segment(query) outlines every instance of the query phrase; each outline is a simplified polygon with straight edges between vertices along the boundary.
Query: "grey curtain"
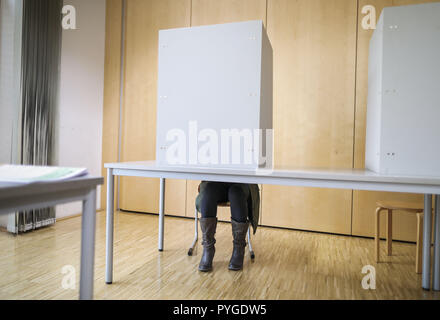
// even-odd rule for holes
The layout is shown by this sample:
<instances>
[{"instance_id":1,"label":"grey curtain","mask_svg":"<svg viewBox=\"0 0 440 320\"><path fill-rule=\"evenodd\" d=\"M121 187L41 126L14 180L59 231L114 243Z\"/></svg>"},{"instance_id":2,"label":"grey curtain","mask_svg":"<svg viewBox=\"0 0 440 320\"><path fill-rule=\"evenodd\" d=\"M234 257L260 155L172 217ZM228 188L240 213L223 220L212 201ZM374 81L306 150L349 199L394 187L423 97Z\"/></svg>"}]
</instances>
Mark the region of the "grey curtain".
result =
<instances>
[{"instance_id":1,"label":"grey curtain","mask_svg":"<svg viewBox=\"0 0 440 320\"><path fill-rule=\"evenodd\" d=\"M23 5L22 37L21 108L21 127L22 131L21 148L21 163L32 165L51 165L54 157L54 133L58 93L59 73L61 42L61 20L62 0L24 0ZM16 233L28 231L55 223L55 211L53 207L44 209L16 213Z\"/></svg>"}]
</instances>

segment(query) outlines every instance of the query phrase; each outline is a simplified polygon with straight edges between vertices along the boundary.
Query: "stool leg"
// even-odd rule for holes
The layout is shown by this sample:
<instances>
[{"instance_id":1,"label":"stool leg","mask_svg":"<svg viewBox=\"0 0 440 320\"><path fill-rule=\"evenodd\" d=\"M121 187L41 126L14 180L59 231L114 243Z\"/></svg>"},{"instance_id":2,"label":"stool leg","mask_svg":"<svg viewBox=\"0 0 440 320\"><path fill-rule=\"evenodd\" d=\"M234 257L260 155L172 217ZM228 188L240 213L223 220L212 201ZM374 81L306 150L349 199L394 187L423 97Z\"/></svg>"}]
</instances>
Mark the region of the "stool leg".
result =
<instances>
[{"instance_id":1,"label":"stool leg","mask_svg":"<svg viewBox=\"0 0 440 320\"><path fill-rule=\"evenodd\" d=\"M251 240L250 225L247 232L247 234L248 244L250 256L252 260L255 258L255 255L252 247Z\"/></svg>"},{"instance_id":2,"label":"stool leg","mask_svg":"<svg viewBox=\"0 0 440 320\"><path fill-rule=\"evenodd\" d=\"M388 209L387 216L387 252L388 256L391 256L392 254L392 215L393 211L390 209Z\"/></svg>"},{"instance_id":3,"label":"stool leg","mask_svg":"<svg viewBox=\"0 0 440 320\"><path fill-rule=\"evenodd\" d=\"M375 219L375 250L376 262L379 262L380 241L380 213L382 209L383 208L380 207L376 208Z\"/></svg>"},{"instance_id":4,"label":"stool leg","mask_svg":"<svg viewBox=\"0 0 440 320\"><path fill-rule=\"evenodd\" d=\"M191 245L191 246L188 251L188 255L191 256L192 256L193 252L198 241L198 212L196 207L195 212L195 230L194 239Z\"/></svg>"},{"instance_id":5,"label":"stool leg","mask_svg":"<svg viewBox=\"0 0 440 320\"><path fill-rule=\"evenodd\" d=\"M416 273L418 273L418 274L422 272L422 256L423 230L423 217L421 213L417 213L417 233L416 254Z\"/></svg>"}]
</instances>

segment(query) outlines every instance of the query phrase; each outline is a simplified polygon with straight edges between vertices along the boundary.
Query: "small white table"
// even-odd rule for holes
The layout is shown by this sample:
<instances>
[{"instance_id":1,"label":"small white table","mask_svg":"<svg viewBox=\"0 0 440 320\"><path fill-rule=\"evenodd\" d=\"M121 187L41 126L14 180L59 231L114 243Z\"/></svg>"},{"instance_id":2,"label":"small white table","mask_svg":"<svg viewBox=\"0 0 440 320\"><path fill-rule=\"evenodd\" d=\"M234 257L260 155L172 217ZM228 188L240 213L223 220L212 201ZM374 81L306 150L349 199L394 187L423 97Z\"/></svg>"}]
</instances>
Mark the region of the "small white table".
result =
<instances>
[{"instance_id":1,"label":"small white table","mask_svg":"<svg viewBox=\"0 0 440 320\"><path fill-rule=\"evenodd\" d=\"M78 201L82 201L83 210L82 217L81 252L80 277L80 282L79 299L93 299L94 263L95 237L96 205L96 189L98 185L103 184L103 177L83 176L67 180L41 183L21 184L0 181L0 215L24 210L44 208L64 203Z\"/></svg>"},{"instance_id":2,"label":"small white table","mask_svg":"<svg viewBox=\"0 0 440 320\"><path fill-rule=\"evenodd\" d=\"M423 253L422 287L428 291L431 286L431 265L432 195L435 195L435 216L433 272L433 289L439 292L440 288L440 177L412 176L398 176L377 174L368 170L350 169L315 169L276 167L272 170L255 170L208 168L189 166L160 166L154 161L108 163L104 165L107 170L107 201L106 234L106 284L112 283L113 275L113 252L114 210L113 206L114 200L114 176L131 176L153 178L160 178L159 221L159 251L163 251L164 233L164 204L165 178L177 179L200 180L226 182L249 183L326 188L415 193L424 194L424 220Z\"/></svg>"}]
</instances>

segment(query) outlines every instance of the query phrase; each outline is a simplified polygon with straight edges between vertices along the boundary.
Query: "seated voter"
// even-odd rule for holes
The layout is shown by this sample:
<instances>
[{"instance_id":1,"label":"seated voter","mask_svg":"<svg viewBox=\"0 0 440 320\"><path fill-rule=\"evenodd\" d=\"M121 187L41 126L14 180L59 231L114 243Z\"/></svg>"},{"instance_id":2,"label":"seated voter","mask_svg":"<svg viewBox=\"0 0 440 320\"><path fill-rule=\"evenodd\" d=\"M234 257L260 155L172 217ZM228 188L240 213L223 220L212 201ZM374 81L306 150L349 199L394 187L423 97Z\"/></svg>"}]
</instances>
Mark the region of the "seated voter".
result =
<instances>
[{"instance_id":1,"label":"seated voter","mask_svg":"<svg viewBox=\"0 0 440 320\"><path fill-rule=\"evenodd\" d=\"M242 270L246 243L245 240L250 221L255 234L257 228L259 216L259 189L257 184L231 183L202 181L199 186L199 194L196 199L196 208L201 214L200 224L203 236L202 235L203 254L199 266L199 271L206 272L212 270L212 263L215 252L215 245L216 241L214 236L216 231L217 221L217 203L230 202L233 243L233 250L229 265L229 270Z\"/></svg>"}]
</instances>

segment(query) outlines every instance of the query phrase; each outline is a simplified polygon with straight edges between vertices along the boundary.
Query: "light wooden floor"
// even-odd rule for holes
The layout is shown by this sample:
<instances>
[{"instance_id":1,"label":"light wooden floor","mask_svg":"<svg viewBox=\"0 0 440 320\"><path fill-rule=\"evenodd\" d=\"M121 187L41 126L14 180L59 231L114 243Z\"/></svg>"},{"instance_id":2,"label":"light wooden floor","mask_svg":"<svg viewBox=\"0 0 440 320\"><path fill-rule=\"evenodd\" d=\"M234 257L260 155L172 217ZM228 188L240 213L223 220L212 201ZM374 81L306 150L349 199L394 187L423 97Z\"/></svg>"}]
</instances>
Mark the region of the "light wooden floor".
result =
<instances>
[{"instance_id":1,"label":"light wooden floor","mask_svg":"<svg viewBox=\"0 0 440 320\"><path fill-rule=\"evenodd\" d=\"M117 213L115 219L115 231L114 282L111 286L104 283L105 263L105 215L102 211L97 217L95 280L95 298L100 299L440 299L439 293L425 291L420 288L421 276L414 273L415 244L395 243L392 257L387 258L382 250L382 255L387 262L376 264L373 257L373 239L368 239L268 228L261 228L253 238L253 243L256 254L255 262L251 262L248 254L245 259L245 269L241 272L227 271L232 245L231 226L226 223L219 223L213 273L198 273L197 268L201 252L200 243L194 257L189 257L186 252L193 235L193 221L188 219L167 217L165 225L165 252L157 252L157 216L143 214ZM57 222L55 226L18 236L14 236L0 231L0 299L77 299L79 278L80 229L81 217ZM364 290L361 285L363 266L369 264L376 267L376 290ZM76 268L77 290L61 288L64 275L61 271L64 265L71 265Z\"/></svg>"}]
</instances>

